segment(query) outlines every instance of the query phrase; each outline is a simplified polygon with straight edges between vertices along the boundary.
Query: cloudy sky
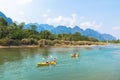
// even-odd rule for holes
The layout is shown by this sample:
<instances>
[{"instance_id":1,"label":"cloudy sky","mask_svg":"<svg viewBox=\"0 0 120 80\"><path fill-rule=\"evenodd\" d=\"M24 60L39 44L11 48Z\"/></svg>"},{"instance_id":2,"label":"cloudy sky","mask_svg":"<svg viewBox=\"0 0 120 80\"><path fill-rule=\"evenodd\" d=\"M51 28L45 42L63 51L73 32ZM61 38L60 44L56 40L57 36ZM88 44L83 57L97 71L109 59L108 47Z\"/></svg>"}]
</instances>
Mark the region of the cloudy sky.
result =
<instances>
[{"instance_id":1,"label":"cloudy sky","mask_svg":"<svg viewBox=\"0 0 120 80\"><path fill-rule=\"evenodd\" d=\"M36 22L40 24L46 23L49 24L56 26L59 25L65 25L69 27L73 27L76 25L80 26L82 29L91 28L98 31L102 33L108 33L113 35L120 39L120 0L0 0L0 11L2 12L13 19L14 21L21 22L31 23L31 22L35 23Z\"/></svg>"}]
</instances>

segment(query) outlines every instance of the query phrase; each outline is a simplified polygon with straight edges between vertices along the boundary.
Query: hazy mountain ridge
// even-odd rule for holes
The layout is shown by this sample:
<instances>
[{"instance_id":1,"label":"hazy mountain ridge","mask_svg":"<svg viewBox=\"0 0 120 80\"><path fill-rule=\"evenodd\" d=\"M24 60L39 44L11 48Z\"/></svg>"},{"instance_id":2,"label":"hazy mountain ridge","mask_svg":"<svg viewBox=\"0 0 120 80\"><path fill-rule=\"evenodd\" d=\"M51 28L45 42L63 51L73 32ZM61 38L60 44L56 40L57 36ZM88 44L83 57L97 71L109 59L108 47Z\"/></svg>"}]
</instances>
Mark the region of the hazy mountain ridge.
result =
<instances>
[{"instance_id":1,"label":"hazy mountain ridge","mask_svg":"<svg viewBox=\"0 0 120 80\"><path fill-rule=\"evenodd\" d=\"M2 17L9 23L7 24L12 24L13 22L11 18L8 17L7 18L5 14L0 11L0 17Z\"/></svg>"},{"instance_id":2,"label":"hazy mountain ridge","mask_svg":"<svg viewBox=\"0 0 120 80\"><path fill-rule=\"evenodd\" d=\"M73 28L65 26L60 25L60 26L55 27L51 25L47 24L43 24L37 25L33 23L32 25L36 25L37 29L37 31L49 30L50 31L54 34L62 34L63 33L72 34L76 32L80 32L81 34L82 35L83 35L95 38L99 40L103 40L101 41L105 40L105 41L110 40L114 40L117 39L113 36L109 34L105 34L104 32L104 34L100 33L99 32L92 29L89 29L89 28L85 30L82 29L78 26L73 27Z\"/></svg>"},{"instance_id":3,"label":"hazy mountain ridge","mask_svg":"<svg viewBox=\"0 0 120 80\"><path fill-rule=\"evenodd\" d=\"M101 41L105 40L107 41L108 40L113 40L117 39L113 36L109 34L105 34L99 33L99 32L92 29L88 29L84 30L79 27L80 26L76 26L73 28L69 27L60 25L56 27L52 26L54 25L45 24L31 23L27 24L26 25L25 23L24 28L29 28L31 24L32 25L35 25L36 26L36 30L40 32L41 31L48 30L52 32L54 34L62 34L63 33L72 34L76 32L80 32L81 34L82 35L83 35L95 38L99 40L103 40ZM12 24L13 23L12 19L7 17L1 12L0 11L0 16L4 18L8 23L8 24Z\"/></svg>"}]
</instances>

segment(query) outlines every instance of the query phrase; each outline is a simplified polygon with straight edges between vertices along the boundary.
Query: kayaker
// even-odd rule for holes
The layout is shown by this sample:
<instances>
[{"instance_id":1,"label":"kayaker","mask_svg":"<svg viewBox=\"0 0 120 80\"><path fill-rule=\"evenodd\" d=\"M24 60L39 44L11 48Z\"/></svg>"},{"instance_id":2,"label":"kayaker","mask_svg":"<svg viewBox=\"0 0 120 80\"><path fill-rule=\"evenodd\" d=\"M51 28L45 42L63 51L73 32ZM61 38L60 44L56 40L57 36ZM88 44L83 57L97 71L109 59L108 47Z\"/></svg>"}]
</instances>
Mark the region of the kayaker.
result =
<instances>
[{"instance_id":1,"label":"kayaker","mask_svg":"<svg viewBox=\"0 0 120 80\"><path fill-rule=\"evenodd\" d=\"M56 58L53 58L53 61L56 62Z\"/></svg>"},{"instance_id":2,"label":"kayaker","mask_svg":"<svg viewBox=\"0 0 120 80\"><path fill-rule=\"evenodd\" d=\"M76 57L77 53L75 53L74 52L73 57Z\"/></svg>"},{"instance_id":3,"label":"kayaker","mask_svg":"<svg viewBox=\"0 0 120 80\"><path fill-rule=\"evenodd\" d=\"M50 64L48 63L50 62L46 61L47 64Z\"/></svg>"},{"instance_id":4,"label":"kayaker","mask_svg":"<svg viewBox=\"0 0 120 80\"><path fill-rule=\"evenodd\" d=\"M74 57L78 57L80 55L77 53L75 53L71 56Z\"/></svg>"}]
</instances>

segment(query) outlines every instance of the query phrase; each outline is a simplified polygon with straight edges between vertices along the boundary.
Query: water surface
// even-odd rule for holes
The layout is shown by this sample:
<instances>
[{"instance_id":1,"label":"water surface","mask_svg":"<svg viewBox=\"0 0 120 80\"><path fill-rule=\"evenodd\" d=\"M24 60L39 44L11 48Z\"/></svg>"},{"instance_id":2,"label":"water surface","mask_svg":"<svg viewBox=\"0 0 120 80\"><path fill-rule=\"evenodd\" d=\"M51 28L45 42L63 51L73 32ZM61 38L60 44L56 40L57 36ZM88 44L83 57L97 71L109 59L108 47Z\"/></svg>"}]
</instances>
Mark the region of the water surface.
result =
<instances>
[{"instance_id":1,"label":"water surface","mask_svg":"<svg viewBox=\"0 0 120 80\"><path fill-rule=\"evenodd\" d=\"M42 49L38 48L34 49L0 49L0 80L120 80L120 45L108 45L106 46L96 46L89 48L55 48L45 49L47 48ZM53 66L39 67L36 66L37 63L40 62L52 60L53 57L57 58L57 60L58 64ZM69 56L73 53L79 53L81 57L77 58L72 58Z\"/></svg>"}]
</instances>

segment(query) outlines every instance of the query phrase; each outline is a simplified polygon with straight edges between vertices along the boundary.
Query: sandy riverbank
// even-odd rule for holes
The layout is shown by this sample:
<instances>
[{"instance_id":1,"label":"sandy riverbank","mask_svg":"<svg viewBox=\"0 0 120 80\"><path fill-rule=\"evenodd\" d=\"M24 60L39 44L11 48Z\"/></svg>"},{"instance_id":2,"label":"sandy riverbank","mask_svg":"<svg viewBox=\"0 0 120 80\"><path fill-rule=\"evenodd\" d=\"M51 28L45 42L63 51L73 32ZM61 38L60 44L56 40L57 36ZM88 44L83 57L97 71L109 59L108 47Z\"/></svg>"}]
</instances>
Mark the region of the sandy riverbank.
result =
<instances>
[{"instance_id":1,"label":"sandy riverbank","mask_svg":"<svg viewBox=\"0 0 120 80\"><path fill-rule=\"evenodd\" d=\"M78 48L79 47L84 47L88 48L86 47L90 48L88 47L99 46L104 46L102 45L61 45L57 46L47 46L41 48L49 48L53 47L51 48L57 48L61 47L65 48L74 47ZM42 47L40 47L38 46L40 45L27 45L23 46L0 46L0 48L40 48Z\"/></svg>"},{"instance_id":2,"label":"sandy riverbank","mask_svg":"<svg viewBox=\"0 0 120 80\"><path fill-rule=\"evenodd\" d=\"M25 45L23 46L0 46L0 48L39 48L39 45Z\"/></svg>"}]
</instances>

